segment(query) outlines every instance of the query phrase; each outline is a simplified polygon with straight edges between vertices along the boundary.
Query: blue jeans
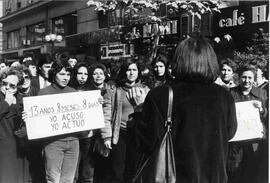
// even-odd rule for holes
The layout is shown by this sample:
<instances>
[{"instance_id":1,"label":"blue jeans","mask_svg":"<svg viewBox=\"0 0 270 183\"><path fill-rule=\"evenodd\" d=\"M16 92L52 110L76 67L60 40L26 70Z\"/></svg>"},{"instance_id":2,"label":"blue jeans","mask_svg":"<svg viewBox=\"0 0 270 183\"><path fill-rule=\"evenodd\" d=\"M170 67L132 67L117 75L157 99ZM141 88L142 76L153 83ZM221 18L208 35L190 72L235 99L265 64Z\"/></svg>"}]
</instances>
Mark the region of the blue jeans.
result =
<instances>
[{"instance_id":1,"label":"blue jeans","mask_svg":"<svg viewBox=\"0 0 270 183\"><path fill-rule=\"evenodd\" d=\"M77 165L79 153L79 141L77 140L57 140L45 146L44 150L46 175L47 183L73 183Z\"/></svg>"}]
</instances>

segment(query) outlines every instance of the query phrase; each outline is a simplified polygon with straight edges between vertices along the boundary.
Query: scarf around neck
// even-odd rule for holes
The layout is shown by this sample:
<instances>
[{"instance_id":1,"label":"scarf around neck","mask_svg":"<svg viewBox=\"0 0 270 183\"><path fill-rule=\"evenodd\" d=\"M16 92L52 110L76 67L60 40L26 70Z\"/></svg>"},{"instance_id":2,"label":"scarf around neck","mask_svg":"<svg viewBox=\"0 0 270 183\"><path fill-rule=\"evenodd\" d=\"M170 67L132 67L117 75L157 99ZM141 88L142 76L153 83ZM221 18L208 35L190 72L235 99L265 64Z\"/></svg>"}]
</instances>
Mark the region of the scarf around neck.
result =
<instances>
[{"instance_id":1,"label":"scarf around neck","mask_svg":"<svg viewBox=\"0 0 270 183\"><path fill-rule=\"evenodd\" d=\"M124 91L128 91L130 89L134 87L137 87L141 85L141 82L140 81L132 85L130 85L130 84L126 82L122 87Z\"/></svg>"}]
</instances>

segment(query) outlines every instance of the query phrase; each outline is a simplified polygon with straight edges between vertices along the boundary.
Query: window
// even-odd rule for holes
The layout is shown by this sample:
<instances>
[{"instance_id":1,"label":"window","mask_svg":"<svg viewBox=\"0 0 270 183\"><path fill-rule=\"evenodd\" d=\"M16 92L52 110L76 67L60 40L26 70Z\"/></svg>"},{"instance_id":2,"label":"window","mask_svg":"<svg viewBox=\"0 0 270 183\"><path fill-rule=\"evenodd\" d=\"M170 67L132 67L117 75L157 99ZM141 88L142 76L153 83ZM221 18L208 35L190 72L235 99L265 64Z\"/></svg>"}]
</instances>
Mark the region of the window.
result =
<instances>
[{"instance_id":1,"label":"window","mask_svg":"<svg viewBox=\"0 0 270 183\"><path fill-rule=\"evenodd\" d=\"M11 0L7 0L5 7L5 15L9 14L10 12L11 14L11 9L12 11L11 6ZM4 7L4 6L3 5L3 7Z\"/></svg>"},{"instance_id":2,"label":"window","mask_svg":"<svg viewBox=\"0 0 270 183\"><path fill-rule=\"evenodd\" d=\"M27 40L30 40L30 44L37 44L42 43L45 35L45 23L43 22L38 23L33 25L28 26L27 29Z\"/></svg>"},{"instance_id":3,"label":"window","mask_svg":"<svg viewBox=\"0 0 270 183\"><path fill-rule=\"evenodd\" d=\"M17 0L17 10L21 8L22 7L22 3L21 0Z\"/></svg>"},{"instance_id":4,"label":"window","mask_svg":"<svg viewBox=\"0 0 270 183\"><path fill-rule=\"evenodd\" d=\"M183 14L182 16L181 14L180 27L181 37L183 37L187 36L190 32L189 28L190 22L189 24L190 18L187 14Z\"/></svg>"},{"instance_id":5,"label":"window","mask_svg":"<svg viewBox=\"0 0 270 183\"><path fill-rule=\"evenodd\" d=\"M111 26L122 25L124 24L124 9L122 8L118 9L117 9L113 11L110 11L105 14L102 13L104 12L101 12L98 14L99 18L99 28L106 28Z\"/></svg>"},{"instance_id":6,"label":"window","mask_svg":"<svg viewBox=\"0 0 270 183\"><path fill-rule=\"evenodd\" d=\"M76 34L77 32L77 13L70 13L72 14L63 15L65 16L58 17L52 20L52 33L62 35L64 36L69 35Z\"/></svg>"},{"instance_id":7,"label":"window","mask_svg":"<svg viewBox=\"0 0 270 183\"><path fill-rule=\"evenodd\" d=\"M8 32L7 35L7 40L8 44L7 47L8 49L13 48L17 48L19 47L20 39L20 30L14 30L16 31Z\"/></svg>"},{"instance_id":8,"label":"window","mask_svg":"<svg viewBox=\"0 0 270 183\"><path fill-rule=\"evenodd\" d=\"M211 17L211 16L208 12L207 14L203 14L201 20L201 31L203 36L208 36L212 35L211 29L212 31L211 24L210 22L212 22Z\"/></svg>"},{"instance_id":9,"label":"window","mask_svg":"<svg viewBox=\"0 0 270 183\"><path fill-rule=\"evenodd\" d=\"M158 13L158 15L162 17L167 15L167 4L165 3L161 3L160 6Z\"/></svg>"}]
</instances>

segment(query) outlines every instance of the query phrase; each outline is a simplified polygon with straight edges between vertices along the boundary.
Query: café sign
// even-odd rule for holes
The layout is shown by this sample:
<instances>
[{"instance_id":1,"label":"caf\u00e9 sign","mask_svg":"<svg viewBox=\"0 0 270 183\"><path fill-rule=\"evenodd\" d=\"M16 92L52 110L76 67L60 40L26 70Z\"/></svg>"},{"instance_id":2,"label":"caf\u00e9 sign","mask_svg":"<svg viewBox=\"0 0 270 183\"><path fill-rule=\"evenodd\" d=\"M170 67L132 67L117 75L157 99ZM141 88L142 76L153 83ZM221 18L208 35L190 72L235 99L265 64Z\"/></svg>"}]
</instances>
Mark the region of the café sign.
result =
<instances>
[{"instance_id":1,"label":"caf\u00e9 sign","mask_svg":"<svg viewBox=\"0 0 270 183\"><path fill-rule=\"evenodd\" d=\"M218 23L219 27L219 28L232 27L240 26L249 23L254 24L266 22L269 22L270 16L269 18L269 14L268 5L259 5L261 6L256 6L250 7L251 9L251 16L243 10L239 9L234 9L231 14L231 16L228 16L220 19Z\"/></svg>"}]
</instances>

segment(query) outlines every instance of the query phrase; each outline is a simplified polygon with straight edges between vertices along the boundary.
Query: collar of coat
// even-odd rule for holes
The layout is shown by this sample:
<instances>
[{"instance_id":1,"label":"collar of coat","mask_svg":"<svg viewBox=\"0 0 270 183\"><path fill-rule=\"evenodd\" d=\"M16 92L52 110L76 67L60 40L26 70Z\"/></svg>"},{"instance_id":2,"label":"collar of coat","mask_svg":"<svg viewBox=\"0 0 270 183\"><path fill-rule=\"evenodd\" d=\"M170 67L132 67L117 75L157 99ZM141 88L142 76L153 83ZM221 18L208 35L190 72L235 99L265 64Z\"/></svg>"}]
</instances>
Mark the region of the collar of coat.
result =
<instances>
[{"instance_id":1,"label":"collar of coat","mask_svg":"<svg viewBox=\"0 0 270 183\"><path fill-rule=\"evenodd\" d=\"M256 98L260 98L261 94L261 89L259 88L257 88L253 86L249 94L250 95L252 95L256 97ZM242 95L242 90L240 86L237 87L238 92Z\"/></svg>"}]
</instances>

